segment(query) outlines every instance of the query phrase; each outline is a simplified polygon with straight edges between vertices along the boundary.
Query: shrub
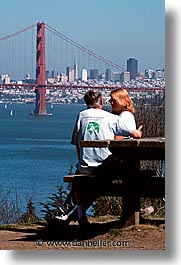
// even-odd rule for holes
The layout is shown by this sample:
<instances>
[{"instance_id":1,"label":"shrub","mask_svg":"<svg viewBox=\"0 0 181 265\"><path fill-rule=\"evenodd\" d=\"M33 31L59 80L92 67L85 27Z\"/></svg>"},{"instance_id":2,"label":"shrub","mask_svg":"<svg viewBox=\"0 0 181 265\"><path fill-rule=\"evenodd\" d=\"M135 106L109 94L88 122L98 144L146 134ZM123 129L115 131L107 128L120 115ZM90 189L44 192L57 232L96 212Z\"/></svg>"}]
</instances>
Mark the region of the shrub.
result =
<instances>
[{"instance_id":1,"label":"shrub","mask_svg":"<svg viewBox=\"0 0 181 265\"><path fill-rule=\"evenodd\" d=\"M17 193L15 199L15 200L11 198L11 192L10 190L5 192L3 191L1 191L0 200L0 224L7 224L16 223L16 222L19 218L21 215L20 209L19 206Z\"/></svg>"},{"instance_id":2,"label":"shrub","mask_svg":"<svg viewBox=\"0 0 181 265\"><path fill-rule=\"evenodd\" d=\"M97 198L94 204L93 205L93 212L94 216L99 216L110 215L117 216L121 214L121 210L122 200L120 197L112 197L106 196L102 196L98 198Z\"/></svg>"},{"instance_id":3,"label":"shrub","mask_svg":"<svg viewBox=\"0 0 181 265\"><path fill-rule=\"evenodd\" d=\"M27 206L26 211L19 219L18 222L21 223L33 223L37 221L39 221L39 219L36 215L35 212L35 208L33 204L32 198L28 198Z\"/></svg>"},{"instance_id":4,"label":"shrub","mask_svg":"<svg viewBox=\"0 0 181 265\"><path fill-rule=\"evenodd\" d=\"M57 210L58 206L62 206L66 198L67 193L64 189L63 186L59 186L61 187L57 187L57 193L53 193L49 198L48 196L49 201L46 203L39 203L45 208L40 211L43 213L43 217L45 220L49 220L55 213Z\"/></svg>"}]
</instances>

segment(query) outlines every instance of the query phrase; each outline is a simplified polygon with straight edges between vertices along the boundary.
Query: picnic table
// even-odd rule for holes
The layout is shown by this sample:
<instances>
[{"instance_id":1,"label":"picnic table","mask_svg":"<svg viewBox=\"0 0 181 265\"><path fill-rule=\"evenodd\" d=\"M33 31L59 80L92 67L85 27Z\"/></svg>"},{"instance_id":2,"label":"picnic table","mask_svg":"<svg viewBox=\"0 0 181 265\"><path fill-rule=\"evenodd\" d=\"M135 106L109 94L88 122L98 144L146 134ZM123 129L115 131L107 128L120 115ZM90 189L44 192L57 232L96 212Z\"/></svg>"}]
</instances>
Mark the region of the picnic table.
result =
<instances>
[{"instance_id":1,"label":"picnic table","mask_svg":"<svg viewBox=\"0 0 181 265\"><path fill-rule=\"evenodd\" d=\"M105 188L103 193L109 195L122 197L123 210L121 217L122 222L124 223L131 219L134 224L139 224L140 220L140 201L141 197L161 198L165 198L165 176L157 174L157 170L148 168L144 169L142 168L141 161L147 160L164 161L165 159L165 138L156 137L154 138L129 139L115 140L105 140L85 141L81 141L81 147L90 147L103 148L108 147L112 154L119 159L124 162L126 166L126 170L124 172L124 176L121 183L113 183L113 187L109 186L106 190ZM67 179L65 176L64 181L68 182L72 180L67 175Z\"/></svg>"}]
</instances>

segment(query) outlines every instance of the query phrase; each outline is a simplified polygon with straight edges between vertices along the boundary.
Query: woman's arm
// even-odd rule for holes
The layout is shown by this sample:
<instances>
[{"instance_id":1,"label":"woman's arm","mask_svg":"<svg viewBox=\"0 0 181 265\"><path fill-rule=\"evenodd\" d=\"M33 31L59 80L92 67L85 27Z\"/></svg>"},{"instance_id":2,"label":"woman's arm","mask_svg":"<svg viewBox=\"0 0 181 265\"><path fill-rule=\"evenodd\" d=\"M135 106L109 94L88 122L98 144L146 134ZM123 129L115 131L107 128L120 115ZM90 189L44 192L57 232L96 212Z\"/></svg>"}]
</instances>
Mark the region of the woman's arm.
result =
<instances>
[{"instance_id":1,"label":"woman's arm","mask_svg":"<svg viewBox=\"0 0 181 265\"><path fill-rule=\"evenodd\" d=\"M141 138L142 136L142 131L141 131L143 127L141 124L138 129L137 129L132 132L132 136L135 138Z\"/></svg>"},{"instance_id":2,"label":"woman's arm","mask_svg":"<svg viewBox=\"0 0 181 265\"><path fill-rule=\"evenodd\" d=\"M120 140L124 139L124 136L120 136L116 135L115 134L114 139Z\"/></svg>"},{"instance_id":3,"label":"woman's arm","mask_svg":"<svg viewBox=\"0 0 181 265\"><path fill-rule=\"evenodd\" d=\"M138 126L140 127L132 132L132 136L135 138L141 138L142 136L142 131L141 130L143 126L141 125L142 126ZM121 140L125 138L124 136L120 136L116 135L115 134L114 139L119 140Z\"/></svg>"}]
</instances>

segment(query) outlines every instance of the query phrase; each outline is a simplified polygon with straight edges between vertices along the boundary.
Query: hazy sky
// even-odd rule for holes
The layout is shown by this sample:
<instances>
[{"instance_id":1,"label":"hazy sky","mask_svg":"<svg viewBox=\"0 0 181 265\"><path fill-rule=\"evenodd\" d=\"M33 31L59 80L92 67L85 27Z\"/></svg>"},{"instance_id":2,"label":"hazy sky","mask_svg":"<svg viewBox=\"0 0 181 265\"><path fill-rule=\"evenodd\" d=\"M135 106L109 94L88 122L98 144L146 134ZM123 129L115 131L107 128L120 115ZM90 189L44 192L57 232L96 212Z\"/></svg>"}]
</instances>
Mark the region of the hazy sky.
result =
<instances>
[{"instance_id":1,"label":"hazy sky","mask_svg":"<svg viewBox=\"0 0 181 265\"><path fill-rule=\"evenodd\" d=\"M143 71L147 68L157 69L161 69L165 68L165 4L164 0L73 0L27 0L17 0L13 1L9 0L4 1L0 0L1 11L0 22L0 37L10 34L40 21L44 22L75 41L96 53L121 66L126 68L126 60L130 57L135 57L139 62L139 71Z\"/></svg>"}]
</instances>

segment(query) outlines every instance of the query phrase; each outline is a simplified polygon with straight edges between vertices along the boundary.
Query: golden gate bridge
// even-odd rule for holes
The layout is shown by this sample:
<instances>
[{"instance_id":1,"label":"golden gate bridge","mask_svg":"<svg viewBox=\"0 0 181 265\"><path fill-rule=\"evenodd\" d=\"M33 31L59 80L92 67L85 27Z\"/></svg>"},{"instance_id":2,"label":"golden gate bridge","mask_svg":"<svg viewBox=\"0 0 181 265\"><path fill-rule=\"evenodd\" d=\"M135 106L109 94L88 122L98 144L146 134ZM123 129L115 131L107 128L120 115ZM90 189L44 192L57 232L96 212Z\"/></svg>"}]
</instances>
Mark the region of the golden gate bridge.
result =
<instances>
[{"instance_id":1,"label":"golden gate bridge","mask_svg":"<svg viewBox=\"0 0 181 265\"><path fill-rule=\"evenodd\" d=\"M62 67L61 71L63 72L63 66L72 65L72 58L76 58L82 66L82 68L89 68L92 66L101 70L105 67L115 69L118 71L125 71L126 69L95 53L74 41L43 22L39 22L24 29L0 38L0 73L8 73L16 80L18 75L21 76L31 72L32 78L35 74L35 78L31 82L27 82L22 83L10 80L4 83L0 83L0 87L19 88L34 89L36 98L34 114L41 115L46 115L46 88L61 89L96 89L114 89L119 86L114 85L100 85L65 82L63 83L55 83L47 82L47 69L59 69ZM155 90L155 88L134 88L135 91L146 91ZM164 89L162 88L157 88L156 91Z\"/></svg>"}]
</instances>

